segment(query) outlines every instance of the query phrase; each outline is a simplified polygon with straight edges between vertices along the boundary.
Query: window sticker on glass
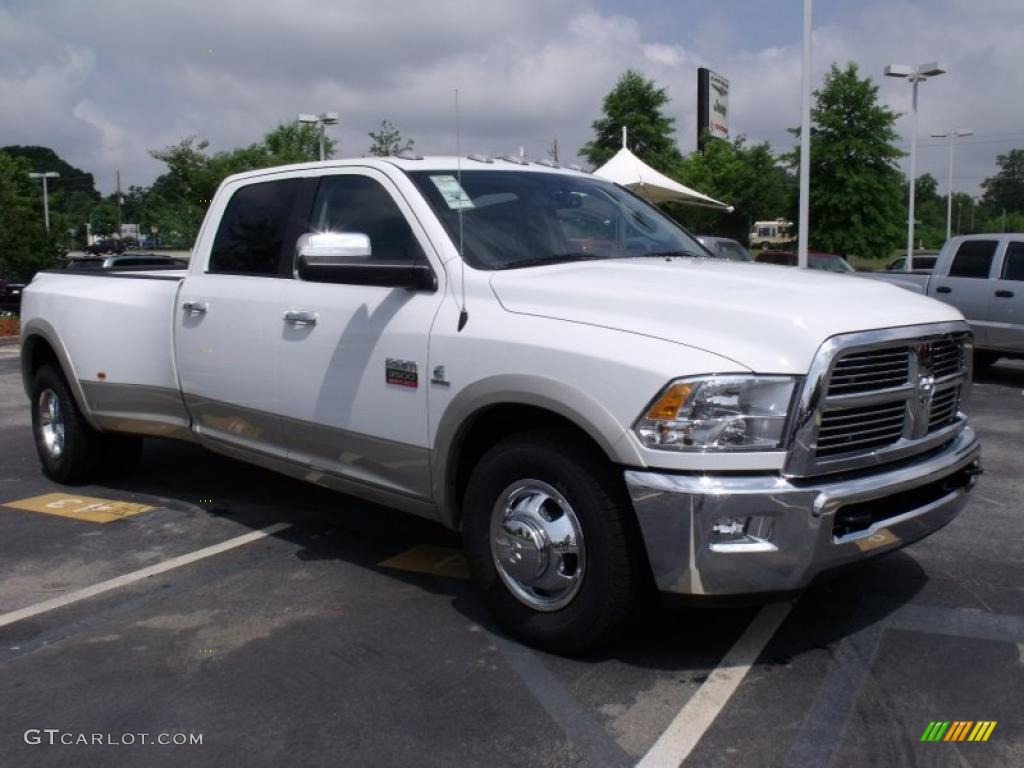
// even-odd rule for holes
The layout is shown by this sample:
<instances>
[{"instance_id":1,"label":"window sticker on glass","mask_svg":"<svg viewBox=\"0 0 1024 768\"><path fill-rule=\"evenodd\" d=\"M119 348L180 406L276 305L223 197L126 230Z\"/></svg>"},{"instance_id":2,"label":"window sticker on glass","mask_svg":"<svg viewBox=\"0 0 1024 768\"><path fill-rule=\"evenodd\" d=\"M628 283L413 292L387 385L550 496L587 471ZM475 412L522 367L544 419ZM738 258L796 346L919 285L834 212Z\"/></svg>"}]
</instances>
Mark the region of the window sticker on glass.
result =
<instances>
[{"instance_id":1,"label":"window sticker on glass","mask_svg":"<svg viewBox=\"0 0 1024 768\"><path fill-rule=\"evenodd\" d=\"M455 176L449 175L438 175L429 177L443 197L448 207L453 210L473 208L475 207L472 200L461 186Z\"/></svg>"}]
</instances>

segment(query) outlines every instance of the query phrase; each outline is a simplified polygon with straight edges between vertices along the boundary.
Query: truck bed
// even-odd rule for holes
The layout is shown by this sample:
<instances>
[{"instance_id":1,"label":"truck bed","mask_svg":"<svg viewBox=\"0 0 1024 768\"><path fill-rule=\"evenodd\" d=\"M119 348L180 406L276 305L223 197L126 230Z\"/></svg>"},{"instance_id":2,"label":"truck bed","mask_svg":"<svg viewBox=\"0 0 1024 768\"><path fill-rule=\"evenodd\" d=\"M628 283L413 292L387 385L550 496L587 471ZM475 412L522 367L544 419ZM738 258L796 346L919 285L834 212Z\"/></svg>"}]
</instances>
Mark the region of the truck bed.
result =
<instances>
[{"instance_id":1,"label":"truck bed","mask_svg":"<svg viewBox=\"0 0 1024 768\"><path fill-rule=\"evenodd\" d=\"M107 429L132 428L134 424L119 424L119 417L126 417L135 410L127 400L152 388L153 392L178 392L178 379L173 357L174 307L180 284L187 272L183 269L127 269L123 271L45 271L38 274L25 294L22 310L23 334L39 328L52 344L58 344L71 369L70 373L94 418ZM187 411L178 403L168 403L166 415L170 432L188 425ZM163 431L158 427L145 430L159 435Z\"/></svg>"}]
</instances>

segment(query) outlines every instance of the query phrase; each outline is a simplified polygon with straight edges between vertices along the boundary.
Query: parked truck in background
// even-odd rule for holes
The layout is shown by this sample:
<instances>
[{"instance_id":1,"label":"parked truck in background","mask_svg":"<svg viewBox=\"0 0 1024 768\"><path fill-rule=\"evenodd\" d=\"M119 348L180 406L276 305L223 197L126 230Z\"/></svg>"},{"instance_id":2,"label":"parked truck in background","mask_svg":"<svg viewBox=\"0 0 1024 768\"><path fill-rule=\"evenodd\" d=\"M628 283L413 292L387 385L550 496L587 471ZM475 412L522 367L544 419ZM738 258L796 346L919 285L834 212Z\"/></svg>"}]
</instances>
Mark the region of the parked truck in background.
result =
<instances>
[{"instance_id":1,"label":"parked truck in background","mask_svg":"<svg viewBox=\"0 0 1024 768\"><path fill-rule=\"evenodd\" d=\"M938 299L955 307L963 313L973 332L977 362L983 365L992 364L1002 357L1024 358L1024 234L1000 233L952 237L941 250L930 273L917 272L888 272L858 273L858 276L889 282L913 292Z\"/></svg>"},{"instance_id":2,"label":"parked truck in background","mask_svg":"<svg viewBox=\"0 0 1024 768\"><path fill-rule=\"evenodd\" d=\"M799 589L825 571L906 545L946 525L962 510L979 470L980 447L966 417L973 345L970 329L954 307L868 280L716 259L672 220L628 190L584 173L520 162L449 158L331 160L228 177L212 201L187 268L41 272L25 290L21 362L39 457L49 478L71 484L131 468L143 437L173 438L440 522L461 532L475 581L493 614L518 638L556 651L575 652L604 641L626 626L648 590L691 595L735 595Z\"/></svg>"}]
</instances>

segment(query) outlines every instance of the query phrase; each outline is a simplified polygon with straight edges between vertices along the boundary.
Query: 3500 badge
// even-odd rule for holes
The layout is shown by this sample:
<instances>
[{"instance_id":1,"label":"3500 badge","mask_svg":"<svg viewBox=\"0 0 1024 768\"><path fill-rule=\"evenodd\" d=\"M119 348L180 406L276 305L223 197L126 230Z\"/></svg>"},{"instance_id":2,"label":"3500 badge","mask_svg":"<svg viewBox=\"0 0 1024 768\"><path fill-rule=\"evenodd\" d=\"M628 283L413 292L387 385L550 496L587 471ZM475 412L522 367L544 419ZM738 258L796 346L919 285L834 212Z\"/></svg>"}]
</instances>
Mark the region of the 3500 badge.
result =
<instances>
[{"instance_id":1,"label":"3500 badge","mask_svg":"<svg viewBox=\"0 0 1024 768\"><path fill-rule=\"evenodd\" d=\"M418 366L416 362L391 358L386 358L386 383L396 385L415 388L418 387Z\"/></svg>"}]
</instances>

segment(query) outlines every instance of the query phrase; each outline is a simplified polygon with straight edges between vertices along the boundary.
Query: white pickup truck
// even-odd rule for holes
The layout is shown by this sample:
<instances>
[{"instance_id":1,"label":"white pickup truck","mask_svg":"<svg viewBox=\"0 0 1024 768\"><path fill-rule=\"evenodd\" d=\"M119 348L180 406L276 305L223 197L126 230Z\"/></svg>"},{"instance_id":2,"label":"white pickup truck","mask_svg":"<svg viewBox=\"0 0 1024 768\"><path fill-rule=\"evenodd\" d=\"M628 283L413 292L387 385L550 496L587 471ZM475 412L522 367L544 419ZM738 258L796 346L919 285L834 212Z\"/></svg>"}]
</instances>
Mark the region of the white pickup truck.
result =
<instances>
[{"instance_id":1,"label":"white pickup truck","mask_svg":"<svg viewBox=\"0 0 1024 768\"><path fill-rule=\"evenodd\" d=\"M890 271L858 274L860 276L892 283L913 292L936 298L954 306L963 313L974 335L976 363L983 365L994 363L1001 357L1024 358L1024 234L1001 233L958 236L950 239L936 258L933 269L929 273Z\"/></svg>"},{"instance_id":2,"label":"white pickup truck","mask_svg":"<svg viewBox=\"0 0 1024 768\"><path fill-rule=\"evenodd\" d=\"M474 578L494 614L518 637L570 653L600 642L625 625L647 589L698 596L798 590L826 570L906 545L944 526L960 512L979 471L979 444L964 415L971 380L972 338L960 312L941 302L849 277L716 259L657 209L625 189L580 172L514 160L451 157L333 161L251 172L226 179L210 206L187 269L40 273L25 290L22 335L23 382L31 400L36 445L47 476L73 484L132 466L143 435L194 441L220 453L433 519L462 532Z\"/></svg>"}]
</instances>

